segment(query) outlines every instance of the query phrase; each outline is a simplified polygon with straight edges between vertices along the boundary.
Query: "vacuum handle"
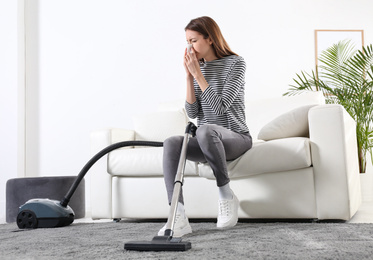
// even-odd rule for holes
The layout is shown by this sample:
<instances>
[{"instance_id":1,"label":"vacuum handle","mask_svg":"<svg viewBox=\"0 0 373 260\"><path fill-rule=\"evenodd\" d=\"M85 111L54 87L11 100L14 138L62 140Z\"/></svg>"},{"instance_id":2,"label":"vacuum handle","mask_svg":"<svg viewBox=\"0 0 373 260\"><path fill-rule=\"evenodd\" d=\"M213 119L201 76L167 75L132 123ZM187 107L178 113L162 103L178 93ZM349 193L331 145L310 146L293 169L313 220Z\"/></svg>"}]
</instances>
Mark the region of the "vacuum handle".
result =
<instances>
[{"instance_id":1,"label":"vacuum handle","mask_svg":"<svg viewBox=\"0 0 373 260\"><path fill-rule=\"evenodd\" d=\"M193 138L196 134L197 127L191 122L188 122L188 126L187 124L185 131L185 134L188 134L192 136Z\"/></svg>"}]
</instances>

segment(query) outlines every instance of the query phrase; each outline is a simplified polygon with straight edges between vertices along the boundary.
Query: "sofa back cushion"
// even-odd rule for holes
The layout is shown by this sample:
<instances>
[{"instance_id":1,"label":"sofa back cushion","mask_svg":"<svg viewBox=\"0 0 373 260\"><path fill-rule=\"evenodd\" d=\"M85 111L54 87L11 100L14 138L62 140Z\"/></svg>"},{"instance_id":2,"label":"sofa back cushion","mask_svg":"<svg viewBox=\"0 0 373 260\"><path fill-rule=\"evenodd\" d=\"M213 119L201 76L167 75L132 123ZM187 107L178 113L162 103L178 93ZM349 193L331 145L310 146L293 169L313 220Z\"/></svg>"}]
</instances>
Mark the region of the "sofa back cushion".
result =
<instances>
[{"instance_id":1,"label":"sofa back cushion","mask_svg":"<svg viewBox=\"0 0 373 260\"><path fill-rule=\"evenodd\" d=\"M308 105L306 106L299 107L283 114L266 124L260 131L258 135L258 139L267 141L271 140L292 137L309 137L309 133L308 114L309 110L316 105Z\"/></svg>"},{"instance_id":2,"label":"sofa back cushion","mask_svg":"<svg viewBox=\"0 0 373 260\"><path fill-rule=\"evenodd\" d=\"M268 123L279 116L295 108L307 105L320 105L325 104L325 99L322 92L305 92L299 95L265 99L257 100L247 100L245 106L246 104L245 114L246 112L246 121L251 134L254 140L258 140L258 135L261 129Z\"/></svg>"},{"instance_id":3,"label":"sofa back cushion","mask_svg":"<svg viewBox=\"0 0 373 260\"><path fill-rule=\"evenodd\" d=\"M157 141L162 142L169 137L176 135L184 135L185 129L188 122L188 117L187 117L184 109L177 110L167 111L162 111L150 113L143 115L138 115L133 118L135 134L135 140L153 141Z\"/></svg>"}]
</instances>

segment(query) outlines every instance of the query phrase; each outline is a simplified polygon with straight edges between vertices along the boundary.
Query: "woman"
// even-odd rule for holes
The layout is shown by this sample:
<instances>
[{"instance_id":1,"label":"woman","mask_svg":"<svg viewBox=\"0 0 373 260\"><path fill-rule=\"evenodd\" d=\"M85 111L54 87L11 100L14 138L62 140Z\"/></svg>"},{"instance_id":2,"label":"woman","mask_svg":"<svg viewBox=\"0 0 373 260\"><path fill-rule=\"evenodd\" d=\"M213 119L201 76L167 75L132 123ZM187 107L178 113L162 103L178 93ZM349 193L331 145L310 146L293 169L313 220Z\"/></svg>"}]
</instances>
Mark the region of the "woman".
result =
<instances>
[{"instance_id":1,"label":"woman","mask_svg":"<svg viewBox=\"0 0 373 260\"><path fill-rule=\"evenodd\" d=\"M194 138L190 138L187 153L187 159L198 162L208 162L212 169L215 176L219 192L219 207L217 228L226 228L235 226L238 220L238 211L239 201L230 188L226 161L236 159L252 147L252 140L245 121L244 104L244 91L245 63L244 59L231 51L215 21L209 17L201 17L191 20L185 29L187 42L193 45L190 52L186 49L184 55L184 63L187 86L185 107L189 118L197 118L198 129ZM175 177L177 170L183 138L181 135L166 139L164 143L164 155L163 160L164 176L169 203L171 203ZM184 203L182 194L180 194L174 228L174 237L179 237L192 232L190 225L184 211ZM159 231L158 235L164 235L166 225Z\"/></svg>"}]
</instances>

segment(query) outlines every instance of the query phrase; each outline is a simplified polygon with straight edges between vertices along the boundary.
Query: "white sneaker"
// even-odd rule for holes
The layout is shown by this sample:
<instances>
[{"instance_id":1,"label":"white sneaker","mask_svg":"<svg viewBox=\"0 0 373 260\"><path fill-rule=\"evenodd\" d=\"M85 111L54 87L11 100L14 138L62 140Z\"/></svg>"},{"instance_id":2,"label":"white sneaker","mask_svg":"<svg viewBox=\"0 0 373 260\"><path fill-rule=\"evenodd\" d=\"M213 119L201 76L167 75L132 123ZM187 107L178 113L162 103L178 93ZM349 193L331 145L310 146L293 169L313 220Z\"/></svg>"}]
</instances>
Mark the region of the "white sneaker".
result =
<instances>
[{"instance_id":1,"label":"white sneaker","mask_svg":"<svg viewBox=\"0 0 373 260\"><path fill-rule=\"evenodd\" d=\"M217 228L227 228L232 227L236 225L238 221L238 213L239 201L235 195L233 193L233 199L229 200L219 200L219 211L217 224Z\"/></svg>"},{"instance_id":2,"label":"white sneaker","mask_svg":"<svg viewBox=\"0 0 373 260\"><path fill-rule=\"evenodd\" d=\"M188 218L177 213L173 233L173 237L181 237L187 234L192 233L192 229L189 223ZM167 224L166 222L165 226L160 229L158 233L158 236L164 236L164 233L166 229Z\"/></svg>"}]
</instances>

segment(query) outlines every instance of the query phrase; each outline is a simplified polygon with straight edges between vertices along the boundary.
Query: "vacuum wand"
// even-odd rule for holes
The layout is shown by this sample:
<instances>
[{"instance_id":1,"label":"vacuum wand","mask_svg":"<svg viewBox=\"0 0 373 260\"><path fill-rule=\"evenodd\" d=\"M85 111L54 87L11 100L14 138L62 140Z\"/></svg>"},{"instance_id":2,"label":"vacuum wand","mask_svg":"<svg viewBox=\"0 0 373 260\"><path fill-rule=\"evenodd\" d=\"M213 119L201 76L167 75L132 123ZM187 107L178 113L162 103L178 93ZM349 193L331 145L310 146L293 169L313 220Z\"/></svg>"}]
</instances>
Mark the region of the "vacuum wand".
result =
<instances>
[{"instance_id":1,"label":"vacuum wand","mask_svg":"<svg viewBox=\"0 0 373 260\"><path fill-rule=\"evenodd\" d=\"M191 248L191 242L182 242L182 238L174 238L173 233L176 216L178 200L179 200L181 189L183 181L186 159L188 144L190 136L195 136L196 131L197 127L193 123L189 122L186 128L184 137L178 166L177 173L175 177L174 188L169 215L168 218L165 231L164 236L156 236L150 241L134 241L128 242L123 245L126 250L147 251L185 251Z\"/></svg>"},{"instance_id":2,"label":"vacuum wand","mask_svg":"<svg viewBox=\"0 0 373 260\"><path fill-rule=\"evenodd\" d=\"M182 146L182 148L176 175L175 178L173 194L172 198L171 205L165 232L165 236L173 236L173 233L176 216L177 210L177 206L180 195L181 189L183 184L183 180L185 167L186 162L187 150L188 145L190 136L195 136L196 126L190 122L186 128Z\"/></svg>"}]
</instances>

